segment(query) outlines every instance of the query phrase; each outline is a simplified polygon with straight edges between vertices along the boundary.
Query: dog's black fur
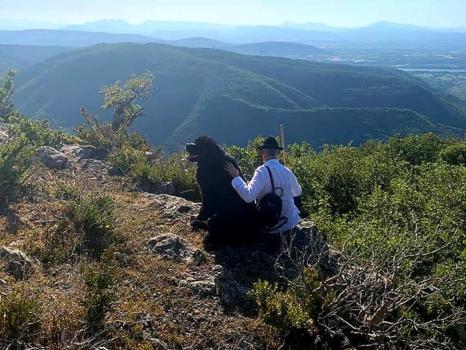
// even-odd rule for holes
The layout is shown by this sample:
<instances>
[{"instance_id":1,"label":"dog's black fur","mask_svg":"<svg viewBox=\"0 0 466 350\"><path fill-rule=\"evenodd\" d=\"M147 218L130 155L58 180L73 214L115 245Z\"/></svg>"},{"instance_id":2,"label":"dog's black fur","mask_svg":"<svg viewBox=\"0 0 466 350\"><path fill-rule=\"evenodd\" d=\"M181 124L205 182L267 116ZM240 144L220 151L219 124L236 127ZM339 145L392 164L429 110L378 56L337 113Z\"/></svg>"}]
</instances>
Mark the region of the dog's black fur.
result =
<instances>
[{"instance_id":1,"label":"dog's black fur","mask_svg":"<svg viewBox=\"0 0 466 350\"><path fill-rule=\"evenodd\" d=\"M202 198L202 207L196 219L192 221L193 230L203 228L208 230L207 243L215 245L250 243L256 241L260 234L261 229L258 218L255 203L245 203L231 185L231 177L224 168L226 160L232 163L239 169L236 161L230 156L210 137L201 136L192 143L185 146L189 155L187 159L198 164L196 176Z\"/></svg>"}]
</instances>

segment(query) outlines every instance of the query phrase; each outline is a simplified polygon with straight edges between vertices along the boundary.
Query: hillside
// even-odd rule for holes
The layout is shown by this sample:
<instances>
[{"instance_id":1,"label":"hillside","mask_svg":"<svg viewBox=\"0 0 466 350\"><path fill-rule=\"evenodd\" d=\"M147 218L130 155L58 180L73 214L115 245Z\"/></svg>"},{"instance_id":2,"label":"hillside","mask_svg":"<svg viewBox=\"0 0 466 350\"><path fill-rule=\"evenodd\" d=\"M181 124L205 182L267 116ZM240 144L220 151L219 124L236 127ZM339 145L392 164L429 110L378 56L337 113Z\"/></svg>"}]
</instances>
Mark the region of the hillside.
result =
<instances>
[{"instance_id":1,"label":"hillside","mask_svg":"<svg viewBox=\"0 0 466 350\"><path fill-rule=\"evenodd\" d=\"M299 43L281 42L263 42L259 43L254 43L238 45L231 47L226 47L225 50L243 54L252 55L267 56L297 58L304 58L311 55L317 55L326 53L325 50L312 46Z\"/></svg>"},{"instance_id":2,"label":"hillside","mask_svg":"<svg viewBox=\"0 0 466 350\"><path fill-rule=\"evenodd\" d=\"M160 40L150 37L134 34L117 34L101 32L89 32L66 30L58 30L30 29L32 30L10 31L0 31L0 44L21 45L52 46L79 47L89 46L101 43L111 43L130 42L139 43L160 42Z\"/></svg>"},{"instance_id":3,"label":"hillside","mask_svg":"<svg viewBox=\"0 0 466 350\"><path fill-rule=\"evenodd\" d=\"M462 133L465 126L465 117L428 88L426 84L401 71L389 69L328 64L268 57L248 56L210 49L194 49L155 44L105 44L59 55L20 73L17 78L16 104L24 114L39 117L46 116L57 125L70 128L80 123L79 108L83 105L98 112L102 99L97 93L103 85L126 79L133 73L139 74L149 70L156 76L154 93L144 104L146 115L135 125L155 144L168 144L175 148L201 134L209 133L221 142L245 143L252 136L275 130L280 122L300 130L297 134L290 133L289 138L295 141L307 140L317 146L325 142L361 142L370 137L385 137L395 131L402 133L447 130Z\"/></svg>"},{"instance_id":4,"label":"hillside","mask_svg":"<svg viewBox=\"0 0 466 350\"><path fill-rule=\"evenodd\" d=\"M57 46L42 46L20 45L0 45L0 75L2 75L9 69L19 70L33 65L67 51L72 50L72 48Z\"/></svg>"}]
</instances>

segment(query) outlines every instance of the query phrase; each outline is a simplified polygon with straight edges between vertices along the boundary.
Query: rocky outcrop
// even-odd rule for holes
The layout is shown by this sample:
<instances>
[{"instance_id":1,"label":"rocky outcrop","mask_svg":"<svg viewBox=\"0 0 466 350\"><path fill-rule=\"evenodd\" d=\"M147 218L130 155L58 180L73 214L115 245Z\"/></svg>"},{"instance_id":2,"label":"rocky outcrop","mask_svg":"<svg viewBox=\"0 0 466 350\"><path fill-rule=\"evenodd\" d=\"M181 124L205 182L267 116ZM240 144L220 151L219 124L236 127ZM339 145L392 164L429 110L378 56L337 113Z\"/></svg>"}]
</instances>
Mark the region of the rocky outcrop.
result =
<instances>
[{"instance_id":1,"label":"rocky outcrop","mask_svg":"<svg viewBox=\"0 0 466 350\"><path fill-rule=\"evenodd\" d=\"M27 277L31 271L32 267L32 260L26 254L21 251L2 246L0 249L0 259L5 262L5 266L7 273L8 273L17 279L23 279Z\"/></svg>"},{"instance_id":2,"label":"rocky outcrop","mask_svg":"<svg viewBox=\"0 0 466 350\"><path fill-rule=\"evenodd\" d=\"M42 163L49 168L54 169L65 169L68 163L68 158L61 152L52 147L48 146L42 146L36 150L36 154Z\"/></svg>"},{"instance_id":3,"label":"rocky outcrop","mask_svg":"<svg viewBox=\"0 0 466 350\"><path fill-rule=\"evenodd\" d=\"M153 200L153 206L157 208L161 212L163 217L167 219L189 221L191 217L197 215L200 209L200 203L194 203L182 198L169 195L165 194L158 194L144 193L145 196Z\"/></svg>"},{"instance_id":4,"label":"rocky outcrop","mask_svg":"<svg viewBox=\"0 0 466 350\"><path fill-rule=\"evenodd\" d=\"M205 254L201 251L192 247L182 238L172 233L165 233L152 238L147 242L149 249L156 254L162 257L182 261L180 260L197 265L202 264L206 259Z\"/></svg>"},{"instance_id":5,"label":"rocky outcrop","mask_svg":"<svg viewBox=\"0 0 466 350\"><path fill-rule=\"evenodd\" d=\"M165 194L173 196L177 193L175 185L171 182L163 182L155 183L151 181L147 180L140 183L139 184L139 189L143 192L155 194Z\"/></svg>"},{"instance_id":6,"label":"rocky outcrop","mask_svg":"<svg viewBox=\"0 0 466 350\"><path fill-rule=\"evenodd\" d=\"M4 144L7 140L8 142L9 134L9 124L7 123L0 123L0 145Z\"/></svg>"},{"instance_id":7,"label":"rocky outcrop","mask_svg":"<svg viewBox=\"0 0 466 350\"><path fill-rule=\"evenodd\" d=\"M86 159L92 159L96 157L96 149L94 146L90 145L65 145L59 150L69 159L81 160Z\"/></svg>"}]
</instances>

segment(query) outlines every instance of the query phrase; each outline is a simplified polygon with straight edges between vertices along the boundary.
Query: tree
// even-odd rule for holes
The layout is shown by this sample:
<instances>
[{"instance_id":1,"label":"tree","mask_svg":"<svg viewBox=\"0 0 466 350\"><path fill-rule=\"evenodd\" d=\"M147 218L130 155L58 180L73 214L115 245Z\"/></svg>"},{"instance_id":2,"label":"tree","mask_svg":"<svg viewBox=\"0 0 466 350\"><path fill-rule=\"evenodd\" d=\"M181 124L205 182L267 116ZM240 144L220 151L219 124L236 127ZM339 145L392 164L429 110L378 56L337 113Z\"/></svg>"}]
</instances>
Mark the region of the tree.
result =
<instances>
[{"instance_id":1,"label":"tree","mask_svg":"<svg viewBox=\"0 0 466 350\"><path fill-rule=\"evenodd\" d=\"M112 122L112 130L115 132L121 132L126 133L128 128L132 126L133 122L139 117L143 115L143 107L136 103L135 100L140 99L146 99L148 96L152 87L154 78L150 71L140 76L133 75L132 77L123 84L119 81L118 81L112 85L103 87L100 92L104 98L103 108L108 109L113 109L114 111Z\"/></svg>"},{"instance_id":2,"label":"tree","mask_svg":"<svg viewBox=\"0 0 466 350\"><path fill-rule=\"evenodd\" d=\"M143 107L135 102L139 99L145 99L148 97L152 87L154 78L152 74L148 72L138 76L134 75L124 83L117 81L113 85L105 86L99 92L103 95L104 101L102 108L113 110L113 116L111 124L106 122L101 123L95 114L88 111L85 107L81 107L80 114L84 119L84 123L77 128L78 135L83 141L96 147L107 155L113 152L122 149L124 145L140 150L146 150L150 148L146 140L138 133L134 131L130 133L128 131L133 124L135 120L143 115Z\"/></svg>"}]
</instances>

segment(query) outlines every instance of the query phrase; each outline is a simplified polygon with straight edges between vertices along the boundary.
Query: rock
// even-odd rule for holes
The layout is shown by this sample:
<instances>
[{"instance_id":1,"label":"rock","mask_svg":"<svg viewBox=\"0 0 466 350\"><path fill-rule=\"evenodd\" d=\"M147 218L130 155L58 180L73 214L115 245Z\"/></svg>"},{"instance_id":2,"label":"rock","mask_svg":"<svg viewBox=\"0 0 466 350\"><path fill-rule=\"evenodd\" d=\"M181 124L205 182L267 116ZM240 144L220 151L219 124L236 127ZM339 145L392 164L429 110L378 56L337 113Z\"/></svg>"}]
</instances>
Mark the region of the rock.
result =
<instances>
[{"instance_id":1,"label":"rock","mask_svg":"<svg viewBox=\"0 0 466 350\"><path fill-rule=\"evenodd\" d=\"M28 276L31 271L32 267L32 260L26 254L19 250L12 249L5 247L0 247L0 258L6 261L6 268L7 272L17 279L23 279Z\"/></svg>"},{"instance_id":2,"label":"rock","mask_svg":"<svg viewBox=\"0 0 466 350\"><path fill-rule=\"evenodd\" d=\"M179 287L184 287L188 288L193 292L198 295L202 296L206 296L215 295L216 293L216 285L214 281L212 280L192 280L188 279L186 280L181 280L179 285L181 286Z\"/></svg>"},{"instance_id":3,"label":"rock","mask_svg":"<svg viewBox=\"0 0 466 350\"><path fill-rule=\"evenodd\" d=\"M169 346L163 341L159 339L155 338L149 338L149 339L152 343L154 350L162 350L169 349Z\"/></svg>"},{"instance_id":4,"label":"rock","mask_svg":"<svg viewBox=\"0 0 466 350\"><path fill-rule=\"evenodd\" d=\"M54 148L47 146L43 146L38 148L36 152L37 155L43 164L49 168L56 169L62 169L66 167L68 163L68 159L65 155Z\"/></svg>"},{"instance_id":5,"label":"rock","mask_svg":"<svg viewBox=\"0 0 466 350\"><path fill-rule=\"evenodd\" d=\"M7 123L0 123L0 145L8 141L9 137L9 124Z\"/></svg>"},{"instance_id":6,"label":"rock","mask_svg":"<svg viewBox=\"0 0 466 350\"><path fill-rule=\"evenodd\" d=\"M191 216L197 215L200 209L200 204L198 203L191 202L182 198L169 195L165 194L161 194L155 195L156 194L145 193L144 195L152 199L155 207L160 210L164 218L169 219L183 220L189 221L191 218Z\"/></svg>"},{"instance_id":7,"label":"rock","mask_svg":"<svg viewBox=\"0 0 466 350\"><path fill-rule=\"evenodd\" d=\"M60 151L66 156L70 159L74 158L79 160L86 159L93 159L96 155L96 149L94 146L90 145L63 145Z\"/></svg>"},{"instance_id":8,"label":"rock","mask_svg":"<svg viewBox=\"0 0 466 350\"><path fill-rule=\"evenodd\" d=\"M144 192L156 194L165 194L170 195L172 196L176 194L176 188L174 184L170 182L163 182L155 183L149 180L144 181L139 184L139 189Z\"/></svg>"},{"instance_id":9,"label":"rock","mask_svg":"<svg viewBox=\"0 0 466 350\"><path fill-rule=\"evenodd\" d=\"M170 233L166 233L149 239L148 244L150 250L160 256L171 259L184 261L195 265L199 265L203 264L206 260L205 254L201 251L197 249L191 247L180 237L174 234Z\"/></svg>"}]
</instances>

